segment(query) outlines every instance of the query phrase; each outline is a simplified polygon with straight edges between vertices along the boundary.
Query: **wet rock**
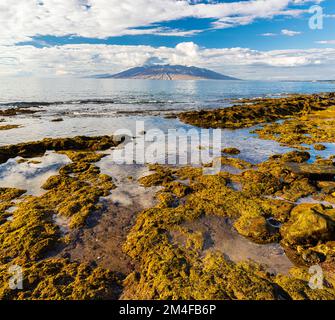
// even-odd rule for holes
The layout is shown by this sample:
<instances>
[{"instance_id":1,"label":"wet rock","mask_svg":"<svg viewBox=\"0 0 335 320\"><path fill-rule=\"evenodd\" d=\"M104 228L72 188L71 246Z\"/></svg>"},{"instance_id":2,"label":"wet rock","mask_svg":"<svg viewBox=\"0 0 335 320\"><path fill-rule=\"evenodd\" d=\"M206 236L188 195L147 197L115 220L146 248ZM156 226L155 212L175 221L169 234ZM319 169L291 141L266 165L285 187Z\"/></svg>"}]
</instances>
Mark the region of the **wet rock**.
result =
<instances>
[{"instance_id":1,"label":"wet rock","mask_svg":"<svg viewBox=\"0 0 335 320\"><path fill-rule=\"evenodd\" d=\"M0 125L0 131L15 129L19 128L22 126L20 125Z\"/></svg>"},{"instance_id":2,"label":"wet rock","mask_svg":"<svg viewBox=\"0 0 335 320\"><path fill-rule=\"evenodd\" d=\"M273 123L265 125L262 129L258 129L253 132L263 139L277 141L283 145L288 146L302 148L301 144L315 145L315 150L321 151L325 150L325 146L319 143L327 143L335 141L335 108L334 104L324 110L318 111L312 111L312 112L302 116L295 115L293 119L286 120L281 123Z\"/></svg>"},{"instance_id":3,"label":"wet rock","mask_svg":"<svg viewBox=\"0 0 335 320\"><path fill-rule=\"evenodd\" d=\"M112 136L88 137L81 136L72 138L49 139L45 139L41 141L24 143L15 145L0 147L0 163L5 163L8 159L13 158L20 156L24 158L30 158L38 156L42 156L48 150L62 151L63 150L79 150L97 151L106 150L112 147L117 146L119 142Z\"/></svg>"},{"instance_id":4,"label":"wet rock","mask_svg":"<svg viewBox=\"0 0 335 320\"><path fill-rule=\"evenodd\" d=\"M315 163L311 164L296 164L292 163L286 165L287 168L296 174L300 176L303 176L315 181L321 180L328 181L333 181L335 177L335 166L332 164Z\"/></svg>"},{"instance_id":5,"label":"wet rock","mask_svg":"<svg viewBox=\"0 0 335 320\"><path fill-rule=\"evenodd\" d=\"M268 243L274 242L279 239L278 235L278 229L273 228L269 225L264 217L260 216L255 217L244 215L234 223L234 226L239 233L247 238L251 238L254 242L263 244Z\"/></svg>"},{"instance_id":6,"label":"wet rock","mask_svg":"<svg viewBox=\"0 0 335 320\"><path fill-rule=\"evenodd\" d=\"M318 151L321 151L326 150L326 146L325 146L321 144L316 144L315 146L314 144L314 149Z\"/></svg>"},{"instance_id":7,"label":"wet rock","mask_svg":"<svg viewBox=\"0 0 335 320\"><path fill-rule=\"evenodd\" d=\"M10 282L9 279L8 266L0 266L0 299L4 300L89 300L94 299L98 300L109 299L118 299L121 291L121 276L111 271L75 262L71 262L67 259L48 259L34 264L30 263L20 264L23 270L25 276L23 280L23 290L12 290L9 286Z\"/></svg>"},{"instance_id":8,"label":"wet rock","mask_svg":"<svg viewBox=\"0 0 335 320\"><path fill-rule=\"evenodd\" d=\"M280 155L275 155L270 157L270 159L276 160L280 160L284 162L302 163L306 162L310 159L310 155L308 152L304 151L293 151Z\"/></svg>"},{"instance_id":9,"label":"wet rock","mask_svg":"<svg viewBox=\"0 0 335 320\"><path fill-rule=\"evenodd\" d=\"M33 114L41 111L39 110L32 110L28 108L22 107L14 107L16 108L11 108L4 110L0 110L0 116L5 117L20 115L25 114Z\"/></svg>"},{"instance_id":10,"label":"wet rock","mask_svg":"<svg viewBox=\"0 0 335 320\"><path fill-rule=\"evenodd\" d=\"M308 95L292 96L284 98L272 99L249 100L243 101L249 104L236 105L223 109L183 112L178 115L180 120L189 124L205 128L229 128L234 129L246 127L250 127L257 124L264 123L306 114L326 109L334 104L334 99L331 94L322 94L318 95ZM289 132L297 135L309 132L302 126L297 126L294 131Z\"/></svg>"},{"instance_id":11,"label":"wet rock","mask_svg":"<svg viewBox=\"0 0 335 320\"><path fill-rule=\"evenodd\" d=\"M292 211L290 220L282 226L280 231L284 243L288 245L316 245L320 241L328 241L334 239L335 221L335 209L326 207L322 205L308 204L302 204L295 207Z\"/></svg>"},{"instance_id":12,"label":"wet rock","mask_svg":"<svg viewBox=\"0 0 335 320\"><path fill-rule=\"evenodd\" d=\"M226 148L222 150L222 153L230 154L232 155L236 155L240 154L240 150L236 148Z\"/></svg>"},{"instance_id":13,"label":"wet rock","mask_svg":"<svg viewBox=\"0 0 335 320\"><path fill-rule=\"evenodd\" d=\"M318 188L320 188L322 192L322 193L329 194L333 194L335 191L335 181L318 181L317 184Z\"/></svg>"}]
</instances>

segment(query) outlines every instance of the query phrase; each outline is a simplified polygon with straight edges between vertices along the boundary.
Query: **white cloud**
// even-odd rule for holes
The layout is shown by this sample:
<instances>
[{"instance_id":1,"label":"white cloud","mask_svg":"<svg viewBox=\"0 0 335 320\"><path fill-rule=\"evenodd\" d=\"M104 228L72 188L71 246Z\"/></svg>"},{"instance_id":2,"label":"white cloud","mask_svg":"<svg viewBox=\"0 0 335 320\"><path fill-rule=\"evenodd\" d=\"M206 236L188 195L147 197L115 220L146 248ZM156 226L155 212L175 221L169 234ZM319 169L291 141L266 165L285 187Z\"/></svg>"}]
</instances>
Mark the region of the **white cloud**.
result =
<instances>
[{"instance_id":1,"label":"white cloud","mask_svg":"<svg viewBox=\"0 0 335 320\"><path fill-rule=\"evenodd\" d=\"M278 34L274 33L264 33L262 34L261 35L261 36L270 37L276 36Z\"/></svg>"},{"instance_id":2,"label":"white cloud","mask_svg":"<svg viewBox=\"0 0 335 320\"><path fill-rule=\"evenodd\" d=\"M206 1L166 0L121 0L2 0L0 6L0 19L2 23L0 31L0 44L12 44L23 41L29 41L33 37L39 35L65 36L72 35L93 38L105 38L113 36L141 34L189 35L200 31L198 30L187 31L163 29L154 25L158 23L187 17L204 18L212 18L217 20L213 24L213 28L224 28L248 24L259 18L271 18L277 15L286 15L293 16L301 14L303 11L299 9L287 9L290 3L302 4L307 1L281 0L253 0L224 3L217 3L213 1ZM314 4L319 0L313 0Z\"/></svg>"},{"instance_id":3,"label":"white cloud","mask_svg":"<svg viewBox=\"0 0 335 320\"><path fill-rule=\"evenodd\" d=\"M326 45L330 44L331 45L335 45L335 40L325 40L321 41L317 41L316 43L321 44L325 44Z\"/></svg>"},{"instance_id":4,"label":"white cloud","mask_svg":"<svg viewBox=\"0 0 335 320\"><path fill-rule=\"evenodd\" d=\"M172 64L192 65L219 70L227 68L235 70L252 66L259 69L266 67L275 69L286 68L298 69L302 67L324 66L335 66L335 48L310 49L306 50L283 50L263 51L253 50L246 48L232 48L210 49L202 48L191 42L179 43L175 48L162 47L156 48L149 46L90 45L88 44L72 45L38 48L31 46L0 46L0 76L30 75L39 77L68 76L84 76L102 73L114 73L132 67L142 65L146 63L162 62ZM245 78L245 74L232 71L231 75ZM261 76L259 71L253 78Z\"/></svg>"},{"instance_id":5,"label":"white cloud","mask_svg":"<svg viewBox=\"0 0 335 320\"><path fill-rule=\"evenodd\" d=\"M292 37L293 36L299 35L302 33L298 31L289 30L287 29L283 29L282 31L281 29L281 34L283 35Z\"/></svg>"},{"instance_id":6,"label":"white cloud","mask_svg":"<svg viewBox=\"0 0 335 320\"><path fill-rule=\"evenodd\" d=\"M297 4L301 5L299 4L312 3L310 2L314 3L319 4L323 2L325 0L293 0L294 5L295 4Z\"/></svg>"}]
</instances>

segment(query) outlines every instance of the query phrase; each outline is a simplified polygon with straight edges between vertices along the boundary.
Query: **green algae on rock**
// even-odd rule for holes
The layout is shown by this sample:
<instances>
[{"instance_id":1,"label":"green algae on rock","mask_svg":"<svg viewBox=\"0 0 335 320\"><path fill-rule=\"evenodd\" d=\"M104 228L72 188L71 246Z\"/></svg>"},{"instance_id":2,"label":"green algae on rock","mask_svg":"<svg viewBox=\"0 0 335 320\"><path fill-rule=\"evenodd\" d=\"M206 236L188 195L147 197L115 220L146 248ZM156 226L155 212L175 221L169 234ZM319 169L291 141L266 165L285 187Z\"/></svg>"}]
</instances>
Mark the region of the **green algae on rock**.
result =
<instances>
[{"instance_id":1,"label":"green algae on rock","mask_svg":"<svg viewBox=\"0 0 335 320\"><path fill-rule=\"evenodd\" d=\"M24 158L31 158L35 156L42 156L47 150L60 151L74 150L79 151L102 151L118 145L123 140L112 136L89 137L81 136L71 138L64 138L54 139L48 138L41 141L24 143L13 145L0 147L0 163L5 163L8 159L13 158L20 156Z\"/></svg>"},{"instance_id":2,"label":"green algae on rock","mask_svg":"<svg viewBox=\"0 0 335 320\"><path fill-rule=\"evenodd\" d=\"M310 158L310 154L308 152L304 151L292 151L284 154L276 155L271 156L270 159L276 160L280 160L284 162L288 162L301 163L307 162Z\"/></svg>"},{"instance_id":3,"label":"green algae on rock","mask_svg":"<svg viewBox=\"0 0 335 320\"><path fill-rule=\"evenodd\" d=\"M100 198L109 195L111 190L115 188L112 177L106 175L100 174L100 170L92 163L100 160L105 155L89 152L65 152L73 162L60 169L60 175L49 178L42 187L49 191L39 199L54 207L54 214L59 214L64 216L70 218L70 227L74 228L84 224L86 219L93 211L97 211L100 207L99 202Z\"/></svg>"},{"instance_id":4,"label":"green algae on rock","mask_svg":"<svg viewBox=\"0 0 335 320\"><path fill-rule=\"evenodd\" d=\"M7 117L19 115L30 114L34 114L38 112L41 112L41 110L34 110L24 107L14 107L16 108L11 108L3 110L0 110L0 116L3 117Z\"/></svg>"},{"instance_id":5,"label":"green algae on rock","mask_svg":"<svg viewBox=\"0 0 335 320\"><path fill-rule=\"evenodd\" d=\"M314 144L314 149L320 151L326 150L327 148L327 147L321 144L316 144L315 146Z\"/></svg>"},{"instance_id":6,"label":"green algae on rock","mask_svg":"<svg viewBox=\"0 0 335 320\"><path fill-rule=\"evenodd\" d=\"M241 153L241 151L239 149L235 148L226 148L222 150L222 153L224 153L232 155L237 155Z\"/></svg>"},{"instance_id":7,"label":"green algae on rock","mask_svg":"<svg viewBox=\"0 0 335 320\"><path fill-rule=\"evenodd\" d=\"M26 192L26 191L14 188L0 188L0 202L11 201L19 197Z\"/></svg>"},{"instance_id":8,"label":"green algae on rock","mask_svg":"<svg viewBox=\"0 0 335 320\"><path fill-rule=\"evenodd\" d=\"M265 99L246 101L246 103L222 109L183 112L178 115L180 120L188 124L206 128L226 128L233 129L249 127L262 123L273 122L279 120L291 118L293 116L305 115L316 111L325 110L329 107L333 106L335 102L335 97L334 93L326 93L328 94L290 96L285 98L271 99L273 98Z\"/></svg>"},{"instance_id":9,"label":"green algae on rock","mask_svg":"<svg viewBox=\"0 0 335 320\"><path fill-rule=\"evenodd\" d=\"M331 207L326 207L319 204L302 204L297 206L292 210L289 221L284 224L281 229L282 241L283 245L297 250L297 257L301 257L304 261L313 263L316 261L311 261L310 257L306 254L311 247L322 244L325 244L329 241L335 240L334 232L335 230L335 209ZM309 253L316 252L322 253L319 250L313 250ZM322 258L320 255L318 259Z\"/></svg>"},{"instance_id":10,"label":"green algae on rock","mask_svg":"<svg viewBox=\"0 0 335 320\"><path fill-rule=\"evenodd\" d=\"M265 300L280 299L334 299L334 282L326 272L324 289L313 290L309 288L306 268L296 268L290 276L269 274L263 267L251 262L232 263L221 253L208 251L203 256L204 235L200 232L193 232L183 227L183 222L196 220L204 215L216 215L224 218L229 217L239 233L257 243L268 243L280 241L307 262L329 262L335 251L334 241L331 235L333 231L333 211L325 206L305 210L294 202L303 196L320 194L332 196L334 186L322 176L308 176L297 173L288 164L311 166L323 166L324 162L308 164L309 154L305 152L296 152L274 157L256 166L234 158L223 157L220 162L240 168L243 172L236 174L224 172L214 175L203 175L203 168L151 165L152 174L138 180L143 186L162 186L156 197L159 203L154 207L139 213L124 245L125 252L138 262L138 269L132 273L121 283L121 278L110 271L91 267L63 259L45 259L47 254L59 243L65 241L58 227L53 220L53 215L63 215L70 219L72 227L82 226L90 213L99 209L99 198L108 194L114 187L112 178L101 173L94 164L105 155L96 153L90 148L75 150L59 149L61 153L66 154L73 162L61 168L59 175L49 178L43 187L47 191L42 197L24 197L13 215L13 220L0 225L0 257L2 265L0 269L0 298L7 299L114 299L120 297L126 299L257 299ZM8 291L8 267L12 264L21 265L27 278L24 291ZM24 191L6 189L0 192L0 200L6 202L20 197ZM173 242L170 235L177 230L185 236L185 245ZM235 190L231 185L232 181L241 183L242 190ZM281 223L274 227L269 221L273 218Z\"/></svg>"},{"instance_id":11,"label":"green algae on rock","mask_svg":"<svg viewBox=\"0 0 335 320\"><path fill-rule=\"evenodd\" d=\"M335 214L335 209L318 204L302 204L297 206L292 210L289 221L283 226L281 231L283 235L283 238L286 242L296 244L315 244L323 240L331 240L334 236L333 234Z\"/></svg>"},{"instance_id":12,"label":"green algae on rock","mask_svg":"<svg viewBox=\"0 0 335 320\"><path fill-rule=\"evenodd\" d=\"M266 243L280 240L284 243L291 238L288 234L294 234L295 207L300 207L284 200L266 198L266 195L285 194L285 189L293 182L304 185L302 194L317 190L310 188L308 179L303 180L284 166L287 159L294 160L300 163L308 160L308 155L296 153L281 158L275 157L253 169L238 175L234 175L223 172L216 175L206 176L200 173L187 177L188 169L156 166L160 179L152 179L163 187L156 198L161 202L156 206L140 213L128 236L124 249L131 257L139 262L139 270L129 275L124 282L125 288L122 295L124 299L268 299L335 299L334 281L325 273L326 284L324 289L312 290L309 286L309 278L300 276L307 273L306 268L297 268L290 276L269 274L259 265L249 262L237 264L228 261L221 253L208 251L204 257L201 253L203 242L202 233L194 234L181 226L183 222L196 220L203 215L217 215L235 220L234 225L238 232L258 243ZM179 194L183 200L175 202L178 196L170 186L171 182L165 183L165 175L175 181L190 180L188 192ZM315 250L331 252L330 228L320 240L324 242L324 246ZM299 239L307 242L310 237L308 231L309 225L296 223L304 233ZM244 185L242 191L233 190L228 182L233 179L238 180ZM170 236L177 230L182 233L184 239L183 244L173 241ZM286 227L270 225L267 218L275 218ZM298 246L292 242L287 245L293 250L299 250ZM328 215L332 214L325 208ZM158 178L154 173L152 178ZM313 240L310 245L316 245Z\"/></svg>"},{"instance_id":13,"label":"green algae on rock","mask_svg":"<svg viewBox=\"0 0 335 320\"><path fill-rule=\"evenodd\" d=\"M64 215L70 219L70 227L75 228L83 225L87 217L94 211L101 209L100 198L108 195L115 186L111 177L100 173L94 163L100 160L105 155L95 153L96 150L104 150L117 144L113 137L98 137L92 138L78 137L63 139L46 139L41 142L37 142L1 148L3 159L20 155L28 157L52 149L64 153L71 159L72 163L61 168L60 174L49 178L43 186L48 191L41 196L22 196L26 191L8 188L0 189L0 292L0 299L117 299L121 293L122 277L109 270L92 267L63 259L45 259L59 244L66 244L67 240L54 220L54 215ZM9 268L13 265L17 265L22 268L24 275L23 290L10 290L9 285ZM8 220L5 211L14 205L16 209L10 213L12 219ZM19 202L12 202L19 199Z\"/></svg>"},{"instance_id":14,"label":"green algae on rock","mask_svg":"<svg viewBox=\"0 0 335 320\"><path fill-rule=\"evenodd\" d=\"M292 119L285 120L284 122L278 123L272 123L264 125L263 127L254 131L262 139L277 141L283 145L288 146L295 146L303 144L312 145L314 144L315 150L324 150L327 148L320 143L330 143L335 141L335 100L328 109L316 112L312 112L303 116L297 116Z\"/></svg>"},{"instance_id":15,"label":"green algae on rock","mask_svg":"<svg viewBox=\"0 0 335 320\"><path fill-rule=\"evenodd\" d=\"M22 196L22 195L27 191L18 189L12 188L0 188L0 226L8 221L7 218L11 216L12 215L5 210L7 210L12 207L15 206L14 200L16 200Z\"/></svg>"},{"instance_id":16,"label":"green algae on rock","mask_svg":"<svg viewBox=\"0 0 335 320\"><path fill-rule=\"evenodd\" d=\"M0 131L15 129L19 128L22 126L20 125L0 125Z\"/></svg>"},{"instance_id":17,"label":"green algae on rock","mask_svg":"<svg viewBox=\"0 0 335 320\"><path fill-rule=\"evenodd\" d=\"M3 300L94 300L118 299L121 291L121 277L115 273L111 271L93 267L64 259L49 259L32 263L26 263L21 266L23 274L22 290L12 290L9 286L11 273L8 270L9 265L0 266L0 299Z\"/></svg>"}]
</instances>

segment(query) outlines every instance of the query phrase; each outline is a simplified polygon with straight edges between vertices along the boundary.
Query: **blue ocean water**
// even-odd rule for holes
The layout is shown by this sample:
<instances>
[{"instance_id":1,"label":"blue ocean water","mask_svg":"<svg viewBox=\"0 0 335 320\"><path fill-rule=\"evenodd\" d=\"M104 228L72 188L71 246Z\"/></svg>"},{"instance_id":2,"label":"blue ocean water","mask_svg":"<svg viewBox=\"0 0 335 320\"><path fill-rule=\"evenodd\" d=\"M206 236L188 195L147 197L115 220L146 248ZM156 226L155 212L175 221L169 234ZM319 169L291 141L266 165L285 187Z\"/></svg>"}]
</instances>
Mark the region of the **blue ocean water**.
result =
<instances>
[{"instance_id":1,"label":"blue ocean water","mask_svg":"<svg viewBox=\"0 0 335 320\"><path fill-rule=\"evenodd\" d=\"M0 131L0 145L5 145L37 140L49 137L66 137L80 135L92 136L113 134L118 130L131 130L131 135L136 135L136 126L143 121L144 130L159 129L166 134L170 129L201 130L187 125L176 119L166 118L166 114L175 113L182 110L225 107L232 104L234 100L245 98L274 96L275 97L295 93L314 93L335 91L335 83L315 82L212 81L166 81L144 80L88 79L18 79L0 79L0 108L9 108L13 106L21 106L36 109L38 113L21 115L4 119L6 124L17 124L22 126L16 129ZM282 147L278 143L259 139L249 131L253 128L237 130L222 130L222 147L237 147L242 151L241 156L246 160L254 162L262 162L274 153L288 152L289 148ZM319 152L311 148L311 154L313 158L317 155L327 157L335 152L335 147L332 143L325 151ZM60 117L64 121L58 122L51 121Z\"/></svg>"},{"instance_id":2,"label":"blue ocean water","mask_svg":"<svg viewBox=\"0 0 335 320\"><path fill-rule=\"evenodd\" d=\"M26 105L25 103L34 102L33 106L40 106L50 114L55 114L73 116L98 116L119 115L146 112L156 113L195 109L223 107L229 105L232 99L254 97L279 96L294 93L314 93L335 91L335 83L317 82L300 82L224 81L203 80L199 81L171 81L137 80L95 79L32 79L16 78L14 79L0 79L0 108L14 105Z\"/></svg>"}]
</instances>

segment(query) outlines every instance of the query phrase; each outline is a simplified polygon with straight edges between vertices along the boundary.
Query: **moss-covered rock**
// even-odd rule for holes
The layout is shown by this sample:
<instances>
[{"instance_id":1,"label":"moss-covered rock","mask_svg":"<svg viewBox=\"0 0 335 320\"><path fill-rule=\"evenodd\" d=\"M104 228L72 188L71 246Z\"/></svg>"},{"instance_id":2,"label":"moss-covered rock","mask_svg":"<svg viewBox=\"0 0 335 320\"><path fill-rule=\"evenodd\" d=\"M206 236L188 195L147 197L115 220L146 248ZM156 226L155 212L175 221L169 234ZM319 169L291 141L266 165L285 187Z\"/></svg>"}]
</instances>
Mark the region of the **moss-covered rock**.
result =
<instances>
[{"instance_id":1,"label":"moss-covered rock","mask_svg":"<svg viewBox=\"0 0 335 320\"><path fill-rule=\"evenodd\" d=\"M292 119L286 120L281 123L273 123L263 126L263 128L253 131L258 134L260 138L264 139L277 141L283 145L296 147L302 145L300 144L314 145L315 150L320 151L324 150L327 148L321 143L334 142L335 138L335 107L333 101L326 110L315 111L303 116L296 116Z\"/></svg>"},{"instance_id":2,"label":"moss-covered rock","mask_svg":"<svg viewBox=\"0 0 335 320\"><path fill-rule=\"evenodd\" d=\"M310 289L307 278L302 279L299 274L270 276L260 265L249 262L236 264L228 261L221 253L209 252L204 256L202 251L203 245L203 235L182 227L183 222L194 221L205 215L217 215L233 219L236 230L241 234L258 243L266 243L277 241L283 236L283 244L298 254L307 255L309 260L322 255L321 248L312 247L317 239L329 244L327 254L331 249L329 238L332 228L332 214L327 207L318 207L323 214L327 214L330 224L325 225L314 217L310 219L301 206L282 200L265 198L264 194L273 195L282 191L292 181L299 184L299 177L283 167L286 161L272 160L255 170L239 175L224 173L206 176L188 169L169 167L164 173L175 181L165 183L162 168L156 167L161 175L159 180L163 189L157 195L158 205L140 213L127 238L124 249L130 256L138 262L139 269L128 276L124 282L125 288L122 295L123 299L260 299L264 300L283 299L334 299L334 286L328 283L326 288L314 291ZM183 202L178 202L171 186L179 186L180 177L191 182L189 193L182 192ZM229 183L230 179L236 179L246 186L241 192L231 188ZM182 235L183 241L175 241L176 233ZM301 228L300 218L307 228ZM253 183L257 184L254 188L248 185ZM306 247L300 243L309 243ZM315 225L320 222L320 229ZM325 260L320 258L317 263ZM323 237L319 238L320 233Z\"/></svg>"},{"instance_id":3,"label":"moss-covered rock","mask_svg":"<svg viewBox=\"0 0 335 320\"><path fill-rule=\"evenodd\" d=\"M229 128L233 129L245 127L250 127L257 124L271 122L278 120L285 119L295 116L307 115L313 112L326 110L330 107L334 105L334 93L328 93L330 94L289 96L289 97L273 99L271 98L267 99L245 100L245 104L241 104L226 108L213 110L207 110L183 112L178 115L181 120L186 123L205 128ZM296 126L295 130L291 130L290 134L297 132L301 134L309 133L307 128Z\"/></svg>"},{"instance_id":4,"label":"moss-covered rock","mask_svg":"<svg viewBox=\"0 0 335 320\"><path fill-rule=\"evenodd\" d=\"M43 261L35 263L27 263L21 266L23 274L22 290L12 290L9 286L9 278L11 274L8 270L9 265L0 266L0 300L94 300L117 299L121 291L121 280L120 276L110 271L99 268L93 268L87 265L74 262L64 259L48 259Z\"/></svg>"},{"instance_id":5,"label":"moss-covered rock","mask_svg":"<svg viewBox=\"0 0 335 320\"><path fill-rule=\"evenodd\" d=\"M22 127L19 125L0 125L0 131L10 130L12 129L16 129Z\"/></svg>"},{"instance_id":6,"label":"moss-covered rock","mask_svg":"<svg viewBox=\"0 0 335 320\"><path fill-rule=\"evenodd\" d=\"M292 210L290 220L282 226L281 233L284 243L290 245L316 245L318 242L332 240L335 236L334 232L335 224L335 209L326 207L322 205L308 204L302 204L297 206Z\"/></svg>"},{"instance_id":7,"label":"moss-covered rock","mask_svg":"<svg viewBox=\"0 0 335 320\"><path fill-rule=\"evenodd\" d=\"M235 148L231 147L233 148L226 148L222 150L222 153L233 155L237 155L241 153L241 151L239 149Z\"/></svg>"},{"instance_id":8,"label":"moss-covered rock","mask_svg":"<svg viewBox=\"0 0 335 320\"><path fill-rule=\"evenodd\" d=\"M327 149L326 146L325 146L321 144L316 144L315 146L314 144L314 149L320 151L326 150Z\"/></svg>"},{"instance_id":9,"label":"moss-covered rock","mask_svg":"<svg viewBox=\"0 0 335 320\"><path fill-rule=\"evenodd\" d=\"M261 243L262 244L274 242L278 240L279 238L278 230L272 228L267 221L263 216L255 216L242 215L234 224L234 226L239 233L244 236L253 240L257 243Z\"/></svg>"},{"instance_id":10,"label":"moss-covered rock","mask_svg":"<svg viewBox=\"0 0 335 320\"><path fill-rule=\"evenodd\" d=\"M122 141L112 136L90 137L79 136L73 138L45 139L41 141L31 142L14 145L0 147L0 163L5 163L8 159L13 158L20 156L24 158L31 158L35 156L41 156L48 150L60 151L64 150L87 151L97 151L106 150L117 145Z\"/></svg>"},{"instance_id":11,"label":"moss-covered rock","mask_svg":"<svg viewBox=\"0 0 335 320\"><path fill-rule=\"evenodd\" d=\"M16 156L23 151L24 155L50 149L64 150L71 145L74 149L67 151L62 151L74 162L61 168L60 174L50 177L43 186L47 192L40 196L29 196L21 197L26 191L7 188L0 188L0 299L117 299L120 294L122 285L120 277L111 271L93 267L63 259L47 259L60 244L65 245L67 240L54 220L55 215L63 215L69 218L70 222L69 227L75 228L83 225L90 214L95 211L101 209L100 198L108 195L115 186L111 177L100 173L99 169L93 164L102 158L104 154L97 154L92 151L108 148L114 144L111 137L104 137L100 138L49 139L31 144L5 147L0 150L6 150L5 155ZM22 290L11 290L9 286L10 268L13 264L22 267L24 281ZM5 210L12 206L17 199L21 200L15 203L16 210L11 213L11 219L5 219Z\"/></svg>"}]
</instances>

